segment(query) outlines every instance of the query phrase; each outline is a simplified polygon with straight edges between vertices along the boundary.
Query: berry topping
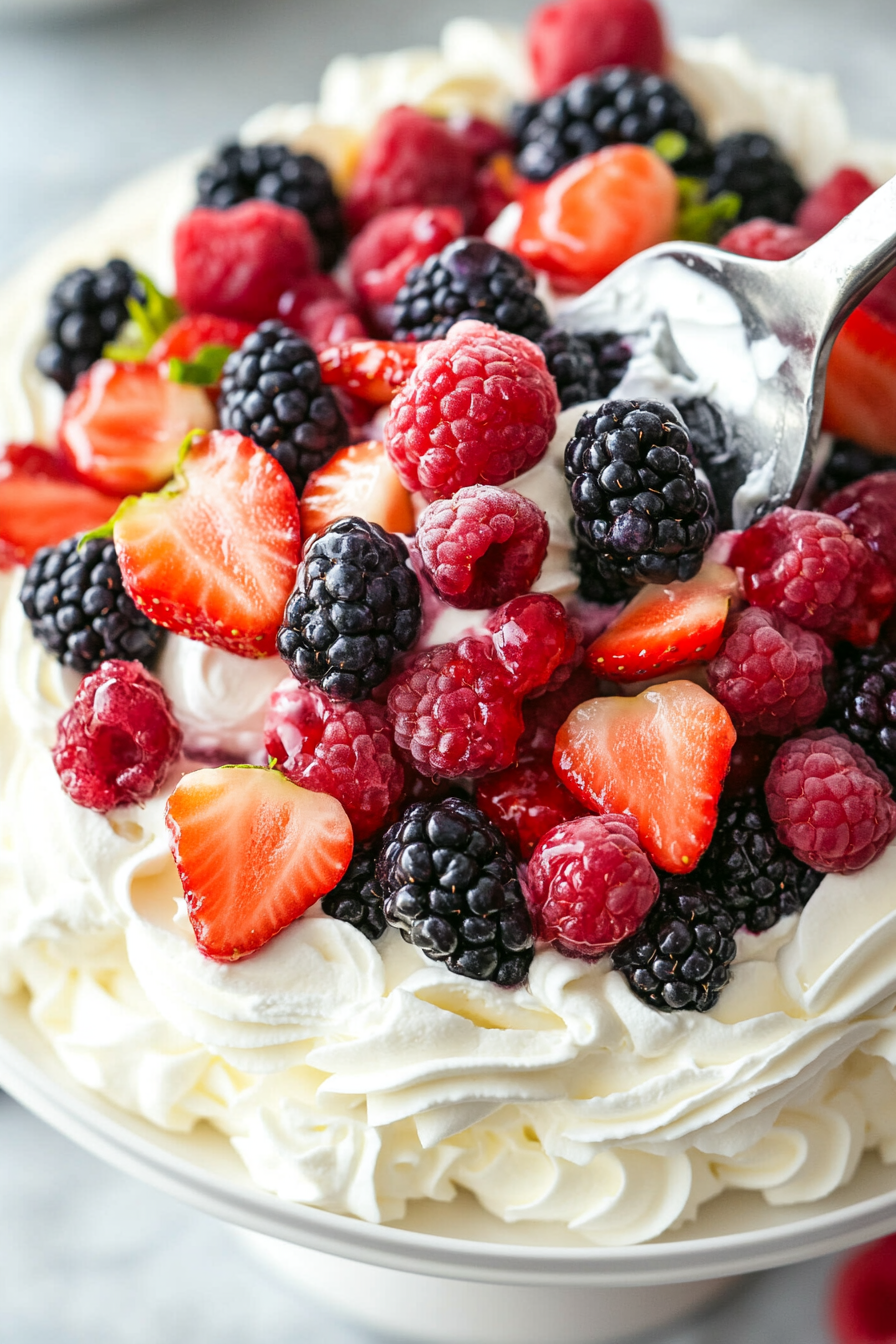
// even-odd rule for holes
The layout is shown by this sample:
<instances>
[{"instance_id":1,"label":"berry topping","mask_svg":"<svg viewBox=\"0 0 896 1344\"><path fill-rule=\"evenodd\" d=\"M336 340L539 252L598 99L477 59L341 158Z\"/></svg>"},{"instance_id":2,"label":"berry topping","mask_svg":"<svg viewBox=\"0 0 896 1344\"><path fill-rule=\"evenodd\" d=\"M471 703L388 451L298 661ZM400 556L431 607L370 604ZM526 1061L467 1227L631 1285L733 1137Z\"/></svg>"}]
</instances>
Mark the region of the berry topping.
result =
<instances>
[{"instance_id":1,"label":"berry topping","mask_svg":"<svg viewBox=\"0 0 896 1344\"><path fill-rule=\"evenodd\" d=\"M450 797L441 802L414 804L386 834L377 867L377 880L383 894L385 918L430 959L442 963L455 974L511 987L524 982L532 959L534 939L529 912L516 878L514 862L500 833L471 802Z\"/></svg>"},{"instance_id":2,"label":"berry topping","mask_svg":"<svg viewBox=\"0 0 896 1344\"><path fill-rule=\"evenodd\" d=\"M406 383L416 365L419 352L418 344L368 340L351 340L322 349L318 355L323 379L328 384L340 387L372 405L388 405L402 386Z\"/></svg>"},{"instance_id":3,"label":"berry topping","mask_svg":"<svg viewBox=\"0 0 896 1344\"><path fill-rule=\"evenodd\" d=\"M728 711L739 735L761 734L781 738L816 724L828 702L822 672L832 660L830 650L819 635L803 629L776 612L753 607L735 613L729 621L722 646L707 668L709 688Z\"/></svg>"},{"instance_id":4,"label":"berry topping","mask_svg":"<svg viewBox=\"0 0 896 1344\"><path fill-rule=\"evenodd\" d=\"M284 472L267 453L233 431L216 431L193 440L185 451L174 480L164 491L126 502L115 518L113 537L127 592L156 625L246 657L264 657L276 652L275 638L283 610L293 585L300 550L298 508L294 492Z\"/></svg>"},{"instance_id":5,"label":"berry topping","mask_svg":"<svg viewBox=\"0 0 896 1344\"><path fill-rule=\"evenodd\" d=\"M687 429L694 455L709 481L716 504L720 531L733 528L732 510L734 497L742 482L742 473L739 454L732 432L720 407L708 398L699 397L686 399L676 398L676 407Z\"/></svg>"},{"instance_id":6,"label":"berry topping","mask_svg":"<svg viewBox=\"0 0 896 1344\"><path fill-rule=\"evenodd\" d=\"M256 951L336 885L350 863L353 845L351 827L341 804L330 796L298 787L276 770L244 766L224 767L186 774L169 798L166 811L168 838L182 884L190 920L200 950L210 958L230 962Z\"/></svg>"},{"instance_id":7,"label":"berry topping","mask_svg":"<svg viewBox=\"0 0 896 1344\"><path fill-rule=\"evenodd\" d=\"M409 562L407 549L400 537L354 515L335 522L306 543L293 594L287 603L276 645L280 653L298 680L316 683L334 700L362 699L388 676L394 656L410 649L418 637L421 620L420 583Z\"/></svg>"},{"instance_id":8,"label":"berry topping","mask_svg":"<svg viewBox=\"0 0 896 1344\"><path fill-rule=\"evenodd\" d=\"M555 381L562 409L609 396L621 381L631 359L631 348L614 332L600 334L582 333L573 334L554 326L537 339L550 372Z\"/></svg>"},{"instance_id":9,"label":"berry topping","mask_svg":"<svg viewBox=\"0 0 896 1344\"><path fill-rule=\"evenodd\" d=\"M439 252L464 233L464 217L454 206L431 207L404 206L381 213L370 220L350 245L348 258L353 288L367 311L373 316L376 325L388 330L392 328L391 306L404 284L408 272Z\"/></svg>"},{"instance_id":10,"label":"berry topping","mask_svg":"<svg viewBox=\"0 0 896 1344\"><path fill-rule=\"evenodd\" d=\"M538 576L547 552L549 531L544 512L527 498L494 486L475 485L462 489L449 499L436 500L426 508L419 520L416 536L423 567L439 597L458 608L486 608L501 604L528 591Z\"/></svg>"},{"instance_id":11,"label":"berry topping","mask_svg":"<svg viewBox=\"0 0 896 1344\"><path fill-rule=\"evenodd\" d=\"M791 166L784 158L775 142L765 135L754 132L740 132L724 138L714 148L712 166L706 188L708 199L724 192L734 192L741 198L739 220L746 221L759 217L790 225L805 193Z\"/></svg>"},{"instance_id":12,"label":"berry topping","mask_svg":"<svg viewBox=\"0 0 896 1344\"><path fill-rule=\"evenodd\" d=\"M896 782L896 653L889 643L882 642L867 650L855 650L844 644L838 650L838 683L832 692L825 722L862 748L892 782Z\"/></svg>"},{"instance_id":13,"label":"berry topping","mask_svg":"<svg viewBox=\"0 0 896 1344\"><path fill-rule=\"evenodd\" d=\"M78 375L84 372L101 357L106 344L113 341L129 317L127 299L143 298L143 288L130 265L123 260L113 259L97 271L81 267L65 275L52 290L47 312L47 340L37 355L37 365L41 373L54 381L66 392L71 391Z\"/></svg>"},{"instance_id":14,"label":"berry topping","mask_svg":"<svg viewBox=\"0 0 896 1344\"><path fill-rule=\"evenodd\" d=\"M528 594L509 601L491 614L487 625L492 635L496 655L510 677L516 693L522 696L539 695L563 683L575 662L581 660L581 631L577 624L571 621L559 600L549 594Z\"/></svg>"},{"instance_id":15,"label":"berry topping","mask_svg":"<svg viewBox=\"0 0 896 1344\"><path fill-rule=\"evenodd\" d=\"M890 471L877 471L847 486L826 500L822 507L825 512L839 518L878 556L889 571L896 574L896 476Z\"/></svg>"},{"instance_id":16,"label":"berry topping","mask_svg":"<svg viewBox=\"0 0 896 1344\"><path fill-rule=\"evenodd\" d=\"M571 791L593 810L629 814L637 820L643 846L657 866L672 872L692 872L711 839L716 820L717 806L736 735L726 710L712 696L691 681L672 681L647 689L635 697L607 697L590 700L573 711L557 734L554 761L556 772Z\"/></svg>"},{"instance_id":17,"label":"berry topping","mask_svg":"<svg viewBox=\"0 0 896 1344\"><path fill-rule=\"evenodd\" d=\"M859 745L831 728L822 728L783 744L773 760L764 789L768 808L780 841L791 849L797 858L819 872L855 872L867 866L887 845L896 832L896 809L889 780Z\"/></svg>"},{"instance_id":18,"label":"berry topping","mask_svg":"<svg viewBox=\"0 0 896 1344\"><path fill-rule=\"evenodd\" d=\"M192 313L175 320L155 342L147 354L146 362L158 365L176 359L189 363L207 346L226 346L232 350L238 348L254 328L249 323L205 313Z\"/></svg>"},{"instance_id":19,"label":"berry topping","mask_svg":"<svg viewBox=\"0 0 896 1344\"><path fill-rule=\"evenodd\" d=\"M387 532L411 535L414 530L414 513L410 495L400 481L381 442L369 441L344 447L309 476L300 502L301 535L307 539L341 518L355 516L379 525Z\"/></svg>"},{"instance_id":20,"label":"berry topping","mask_svg":"<svg viewBox=\"0 0 896 1344\"><path fill-rule=\"evenodd\" d=\"M784 261L796 256L810 246L814 240L797 226L778 223L773 220L764 218L752 218L749 222L737 225L720 239L719 246L722 250L738 255L766 261Z\"/></svg>"},{"instance_id":21,"label":"berry topping","mask_svg":"<svg viewBox=\"0 0 896 1344\"><path fill-rule=\"evenodd\" d=\"M59 720L52 756L62 787L75 804L103 813L120 806L142 803L157 792L181 750L182 734L162 685L137 662L111 659L83 678L70 709Z\"/></svg>"},{"instance_id":22,"label":"berry topping","mask_svg":"<svg viewBox=\"0 0 896 1344\"><path fill-rule=\"evenodd\" d=\"M527 875L528 900L539 938L552 943L566 954L594 959L637 931L659 894L659 880L638 840L638 827L631 817L608 814L601 816L583 816L556 826L541 838L529 863Z\"/></svg>"},{"instance_id":23,"label":"berry topping","mask_svg":"<svg viewBox=\"0 0 896 1344\"><path fill-rule=\"evenodd\" d=\"M0 451L0 568L30 563L37 550L46 546L55 546L75 532L90 531L100 526L114 511L118 500L79 481L64 457L36 445L10 444Z\"/></svg>"},{"instance_id":24,"label":"berry topping","mask_svg":"<svg viewBox=\"0 0 896 1344\"><path fill-rule=\"evenodd\" d=\"M315 348L337 342L363 338L368 334L351 300L330 274L312 273L295 282L278 300L277 312L282 321L309 341Z\"/></svg>"},{"instance_id":25,"label":"berry topping","mask_svg":"<svg viewBox=\"0 0 896 1344\"><path fill-rule=\"evenodd\" d=\"M408 272L404 284L397 293L392 312L392 326L395 339L425 341L445 336L456 322L468 320L477 320L537 342L549 325L546 309L535 294L535 280L519 258L480 238L459 238Z\"/></svg>"},{"instance_id":26,"label":"berry topping","mask_svg":"<svg viewBox=\"0 0 896 1344\"><path fill-rule=\"evenodd\" d=\"M379 854L378 844L356 845L351 861L345 873L335 887L322 898L321 906L325 913L331 917L351 925L371 941L376 941L382 936L387 927L381 894L375 880L376 866Z\"/></svg>"},{"instance_id":27,"label":"berry topping","mask_svg":"<svg viewBox=\"0 0 896 1344\"><path fill-rule=\"evenodd\" d=\"M582 815L585 809L557 778L549 755L531 757L496 773L486 775L477 782L475 800L477 805L502 833L515 853L525 860L530 858L536 845L543 835L561 823Z\"/></svg>"},{"instance_id":28,"label":"berry topping","mask_svg":"<svg viewBox=\"0 0 896 1344\"><path fill-rule=\"evenodd\" d=\"M420 356L415 369L392 403L384 434L388 453L404 485L411 491L421 490L428 500L448 497L463 487L481 483L499 486L535 465L544 455L556 429L557 395L540 349L524 338L478 322L462 322L444 340L431 343Z\"/></svg>"},{"instance_id":29,"label":"berry topping","mask_svg":"<svg viewBox=\"0 0 896 1344\"><path fill-rule=\"evenodd\" d=\"M836 1279L831 1306L831 1327L837 1344L885 1344L896 1335L896 1236L891 1236L863 1248L849 1257L840 1268Z\"/></svg>"},{"instance_id":30,"label":"berry topping","mask_svg":"<svg viewBox=\"0 0 896 1344\"><path fill-rule=\"evenodd\" d=\"M562 0L538 8L530 15L526 33L528 51L539 95L543 98L555 93L576 77L605 67L626 66L661 75L666 63L665 39L661 17L651 0Z\"/></svg>"}]
</instances>

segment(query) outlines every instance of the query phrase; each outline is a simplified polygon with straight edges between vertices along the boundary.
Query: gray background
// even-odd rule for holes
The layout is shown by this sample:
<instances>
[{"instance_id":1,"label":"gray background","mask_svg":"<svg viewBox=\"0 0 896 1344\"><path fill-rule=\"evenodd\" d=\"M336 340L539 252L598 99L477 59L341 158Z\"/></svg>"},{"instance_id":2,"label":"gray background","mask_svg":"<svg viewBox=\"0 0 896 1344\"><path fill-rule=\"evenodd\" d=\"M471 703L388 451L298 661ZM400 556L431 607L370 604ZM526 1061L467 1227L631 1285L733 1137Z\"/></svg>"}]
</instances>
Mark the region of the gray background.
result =
<instances>
[{"instance_id":1,"label":"gray background","mask_svg":"<svg viewBox=\"0 0 896 1344\"><path fill-rule=\"evenodd\" d=\"M96 204L111 187L177 153L230 135L247 115L269 101L313 99L322 65L341 50L372 51L435 41L442 21L463 10L520 22L529 6L522 0L485 0L478 6L450 0L172 0L83 17L0 23L0 275L12 270L35 247ZM0 1095L0 1340L16 1344L154 1344L187 1340L194 1344L363 1344L364 1336L292 1294L249 1260L229 1229L107 1168ZM766 59L838 75L857 131L896 139L896 4L882 0L667 0L672 32L714 35L737 29ZM822 1343L824 1301L833 1264L823 1261L755 1278L718 1310L686 1330L665 1332L654 1344Z\"/></svg>"}]
</instances>

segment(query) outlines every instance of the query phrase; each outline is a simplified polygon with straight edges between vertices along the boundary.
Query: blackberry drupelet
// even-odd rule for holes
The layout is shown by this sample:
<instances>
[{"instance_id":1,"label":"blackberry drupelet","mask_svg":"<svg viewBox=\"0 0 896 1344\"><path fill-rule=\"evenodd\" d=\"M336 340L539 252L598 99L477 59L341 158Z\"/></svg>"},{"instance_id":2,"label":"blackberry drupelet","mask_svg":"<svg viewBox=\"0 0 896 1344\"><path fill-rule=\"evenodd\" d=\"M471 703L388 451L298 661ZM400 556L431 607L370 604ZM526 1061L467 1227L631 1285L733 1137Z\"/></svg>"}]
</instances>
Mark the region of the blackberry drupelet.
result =
<instances>
[{"instance_id":1,"label":"blackberry drupelet","mask_svg":"<svg viewBox=\"0 0 896 1344\"><path fill-rule=\"evenodd\" d=\"M549 325L546 309L535 294L535 279L519 258L479 238L459 238L409 271L393 305L392 315L393 337L399 341L426 341L444 336L456 322L472 319L485 322L537 342Z\"/></svg>"},{"instance_id":2,"label":"blackberry drupelet","mask_svg":"<svg viewBox=\"0 0 896 1344\"><path fill-rule=\"evenodd\" d=\"M37 355L37 366L40 372L57 383L66 393L72 390L77 377L101 357L106 344L114 340L129 316L126 304L128 297L143 299L143 288L130 265L121 259L113 259L97 270L81 267L65 275L55 286L50 296L46 320L48 339Z\"/></svg>"},{"instance_id":3,"label":"blackberry drupelet","mask_svg":"<svg viewBox=\"0 0 896 1344\"><path fill-rule=\"evenodd\" d=\"M675 85L655 74L649 74L627 67L616 67L594 74L579 76L557 94L516 110L514 130L518 145L517 170L532 181L545 181L572 161L610 145L623 142L649 145L662 132L677 131L687 142L684 154L672 165L678 173L696 176L704 175L712 163L712 153L702 124L692 105Z\"/></svg>"},{"instance_id":4,"label":"blackberry drupelet","mask_svg":"<svg viewBox=\"0 0 896 1344\"><path fill-rule=\"evenodd\" d=\"M332 390L323 383L317 357L312 347L293 330L276 320L265 321L227 359L222 372L219 412L222 427L236 430L265 448L283 467L300 497L310 473L326 463L336 450L348 444L349 430Z\"/></svg>"},{"instance_id":5,"label":"blackberry drupelet","mask_svg":"<svg viewBox=\"0 0 896 1344\"><path fill-rule=\"evenodd\" d=\"M631 357L631 348L615 333L571 333L554 326L544 333L537 341L544 354L548 368L555 380L562 409L584 402L609 396L622 379Z\"/></svg>"},{"instance_id":6,"label":"blackberry drupelet","mask_svg":"<svg viewBox=\"0 0 896 1344\"><path fill-rule=\"evenodd\" d=\"M502 835L472 802L452 797L441 802L413 804L386 834L377 869L377 880L383 893L385 918L411 943L456 974L509 987L523 983L533 956L534 935L528 909L517 879L514 860Z\"/></svg>"},{"instance_id":7,"label":"blackberry drupelet","mask_svg":"<svg viewBox=\"0 0 896 1344\"><path fill-rule=\"evenodd\" d=\"M315 683L336 700L362 699L388 676L394 655L409 650L418 637L421 621L421 594L419 580L409 563L407 549L401 538L356 516L335 521L306 545L293 594L288 601L277 639L278 650L298 680Z\"/></svg>"},{"instance_id":8,"label":"blackberry drupelet","mask_svg":"<svg viewBox=\"0 0 896 1344\"><path fill-rule=\"evenodd\" d=\"M695 457L710 483L718 514L718 525L722 531L733 527L732 508L735 493L743 482L743 470L729 427L719 406L708 398L698 397L677 401L676 406L688 432Z\"/></svg>"},{"instance_id":9,"label":"blackberry drupelet","mask_svg":"<svg viewBox=\"0 0 896 1344\"><path fill-rule=\"evenodd\" d=\"M371 941L376 941L382 936L387 927L381 894L375 880L376 865L379 854L379 845L356 846L349 867L334 889L323 897L321 904L325 914L353 926Z\"/></svg>"},{"instance_id":10,"label":"blackberry drupelet","mask_svg":"<svg viewBox=\"0 0 896 1344\"><path fill-rule=\"evenodd\" d=\"M896 470L896 456L876 453L854 442L844 439L837 439L834 444L831 453L820 474L813 490L813 498L822 501L835 492L874 473Z\"/></svg>"},{"instance_id":11,"label":"blackberry drupelet","mask_svg":"<svg viewBox=\"0 0 896 1344\"><path fill-rule=\"evenodd\" d=\"M838 683L829 688L828 709L821 722L822 726L833 727L861 747L884 772L892 783L896 784L896 650L888 639L864 650L843 643L837 649Z\"/></svg>"},{"instance_id":12,"label":"blackberry drupelet","mask_svg":"<svg viewBox=\"0 0 896 1344\"><path fill-rule=\"evenodd\" d=\"M318 159L306 153L295 154L283 143L248 146L231 143L223 147L214 161L201 170L197 178L198 204L205 207L226 208L252 198L266 199L297 210L305 215L318 243L322 268L329 271L336 262L345 247L345 231L340 204L326 166Z\"/></svg>"},{"instance_id":13,"label":"blackberry drupelet","mask_svg":"<svg viewBox=\"0 0 896 1344\"><path fill-rule=\"evenodd\" d=\"M166 633L141 613L125 590L113 542L100 538L87 541L79 553L77 535L53 547L40 548L25 572L20 598L36 639L65 666L83 674L95 670L106 659L136 660L151 667Z\"/></svg>"},{"instance_id":14,"label":"blackberry drupelet","mask_svg":"<svg viewBox=\"0 0 896 1344\"><path fill-rule=\"evenodd\" d=\"M736 954L734 937L736 920L720 902L694 879L674 877L662 877L660 896L638 932L617 946L612 955L613 966L624 974L633 992L646 1003L664 1012L684 1010L703 1012L713 1008L730 977L730 967Z\"/></svg>"},{"instance_id":15,"label":"blackberry drupelet","mask_svg":"<svg viewBox=\"0 0 896 1344\"><path fill-rule=\"evenodd\" d=\"M570 489L577 538L594 552L589 566L610 590L635 582L663 583L689 579L697 573L716 530L714 502L706 485L697 478L688 434L672 409L656 401L610 401L582 416L565 451L565 473Z\"/></svg>"},{"instance_id":16,"label":"blackberry drupelet","mask_svg":"<svg viewBox=\"0 0 896 1344\"><path fill-rule=\"evenodd\" d=\"M780 223L791 224L805 193L791 166L783 157L776 143L768 137L759 133L743 132L726 137L715 146L712 166L707 183L707 196L710 200L721 192L736 192L742 200L737 223L760 217L771 219Z\"/></svg>"}]
</instances>

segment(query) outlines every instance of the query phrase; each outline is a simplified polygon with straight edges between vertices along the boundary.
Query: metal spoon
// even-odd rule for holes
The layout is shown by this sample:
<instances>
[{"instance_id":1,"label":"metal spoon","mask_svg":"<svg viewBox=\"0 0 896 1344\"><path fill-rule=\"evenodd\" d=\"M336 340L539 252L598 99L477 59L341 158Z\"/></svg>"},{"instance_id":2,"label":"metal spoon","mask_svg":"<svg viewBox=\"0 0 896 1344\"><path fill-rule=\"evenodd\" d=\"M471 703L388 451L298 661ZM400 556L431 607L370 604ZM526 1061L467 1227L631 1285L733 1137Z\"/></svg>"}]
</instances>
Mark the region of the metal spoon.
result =
<instances>
[{"instance_id":1,"label":"metal spoon","mask_svg":"<svg viewBox=\"0 0 896 1344\"><path fill-rule=\"evenodd\" d=\"M789 261L769 262L747 259L701 244L665 243L637 255L559 313L558 322L569 331L660 332L655 350L670 371L693 381L695 388L719 401L729 425L736 454L739 483L732 504L734 526L743 527L778 505L796 501L806 482L818 443L828 359L835 337L845 319L896 261L896 180L894 176L818 242Z\"/></svg>"}]
</instances>

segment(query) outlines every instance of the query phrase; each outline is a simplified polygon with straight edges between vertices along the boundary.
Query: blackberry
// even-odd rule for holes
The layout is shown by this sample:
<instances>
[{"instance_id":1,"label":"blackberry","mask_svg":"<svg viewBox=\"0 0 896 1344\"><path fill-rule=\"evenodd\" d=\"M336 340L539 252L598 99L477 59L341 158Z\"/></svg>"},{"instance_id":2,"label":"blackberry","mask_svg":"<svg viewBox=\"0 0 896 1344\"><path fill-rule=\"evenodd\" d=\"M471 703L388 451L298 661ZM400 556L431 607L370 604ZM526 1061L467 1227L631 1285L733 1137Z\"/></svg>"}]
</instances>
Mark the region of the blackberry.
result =
<instances>
[{"instance_id":1,"label":"blackberry","mask_svg":"<svg viewBox=\"0 0 896 1344\"><path fill-rule=\"evenodd\" d=\"M335 521L306 546L294 590L287 604L277 639L278 650L299 681L315 683L336 700L362 699L388 676L395 654L409 650L418 637L421 621L421 594L419 581L409 562L407 549L400 537L356 516Z\"/></svg>"},{"instance_id":2,"label":"blackberry","mask_svg":"<svg viewBox=\"0 0 896 1344\"><path fill-rule=\"evenodd\" d=\"M143 288L129 264L117 257L98 270L81 267L63 276L51 292L46 319L48 339L38 353L36 363L40 372L54 381L67 393L73 389L77 377L101 357L106 344L114 340L129 317L126 302L129 297L144 298Z\"/></svg>"},{"instance_id":3,"label":"blackberry","mask_svg":"<svg viewBox=\"0 0 896 1344\"><path fill-rule=\"evenodd\" d=\"M313 348L292 329L275 320L263 322L226 360L222 372L219 412L222 427L234 429L264 447L283 467L300 497L309 474L325 463L336 450L348 444L348 427L332 390L323 383L319 364Z\"/></svg>"},{"instance_id":4,"label":"blackberry","mask_svg":"<svg viewBox=\"0 0 896 1344\"><path fill-rule=\"evenodd\" d=\"M783 917L798 912L804 907L822 879L822 875L801 862L779 840L768 813L763 792L754 786L735 798L723 801L712 840L699 865L697 876L733 916L736 922L755 934L769 929Z\"/></svg>"},{"instance_id":5,"label":"blackberry","mask_svg":"<svg viewBox=\"0 0 896 1344\"><path fill-rule=\"evenodd\" d=\"M520 259L481 238L459 238L409 271L392 308L393 338L399 341L422 341L443 337L456 322L473 318L536 341L550 325L546 310L535 294L535 280Z\"/></svg>"},{"instance_id":6,"label":"blackberry","mask_svg":"<svg viewBox=\"0 0 896 1344\"><path fill-rule=\"evenodd\" d=\"M375 880L375 873L379 846L356 846L348 868L336 887L322 898L321 906L327 915L353 926L371 941L376 941L382 936L387 927L381 894Z\"/></svg>"},{"instance_id":7,"label":"blackberry","mask_svg":"<svg viewBox=\"0 0 896 1344\"><path fill-rule=\"evenodd\" d=\"M837 652L838 683L829 687L828 709L821 722L823 726L831 726L861 747L884 772L892 783L896 784L896 650L890 640L885 640L868 649L860 649L846 644L840 645Z\"/></svg>"},{"instance_id":8,"label":"blackberry","mask_svg":"<svg viewBox=\"0 0 896 1344\"><path fill-rule=\"evenodd\" d=\"M805 193L792 168L784 158L775 142L765 135L748 131L727 136L715 146L712 167L707 180L707 196L709 200L722 192L735 192L741 197L741 205L737 223L760 217L787 224L791 223Z\"/></svg>"},{"instance_id":9,"label":"blackberry","mask_svg":"<svg viewBox=\"0 0 896 1344\"><path fill-rule=\"evenodd\" d=\"M124 588L113 541L99 538L87 541L79 553L79 536L74 536L55 546L38 549L24 576L20 599L36 639L62 664L80 673L92 672L106 659L136 660L151 667L166 633L140 612Z\"/></svg>"},{"instance_id":10,"label":"blackberry","mask_svg":"<svg viewBox=\"0 0 896 1344\"><path fill-rule=\"evenodd\" d=\"M605 584L618 586L635 582L663 583L693 578L716 531L714 504L707 486L697 477L688 434L672 409L656 401L607 401L595 411L583 414L565 451L565 474L569 483L577 538L594 551L593 568Z\"/></svg>"},{"instance_id":11,"label":"blackberry","mask_svg":"<svg viewBox=\"0 0 896 1344\"><path fill-rule=\"evenodd\" d=\"M549 370L555 380L562 409L585 402L608 396L620 382L631 359L631 348L615 333L570 333L559 327L552 327L538 339Z\"/></svg>"},{"instance_id":12,"label":"blackberry","mask_svg":"<svg viewBox=\"0 0 896 1344\"><path fill-rule=\"evenodd\" d=\"M736 956L735 917L695 879L672 876L662 878L660 896L639 930L615 948L612 955L613 966L624 974L633 992L646 1003L664 1012L684 1010L703 1012L713 1008L730 977L730 966Z\"/></svg>"},{"instance_id":13,"label":"blackberry","mask_svg":"<svg viewBox=\"0 0 896 1344\"><path fill-rule=\"evenodd\" d=\"M579 577L579 595L583 600L602 605L613 605L621 601L627 601L637 592L639 584L633 581L629 581L605 566L599 567L600 557L590 545L578 539L574 546L573 566Z\"/></svg>"},{"instance_id":14,"label":"blackberry","mask_svg":"<svg viewBox=\"0 0 896 1344\"><path fill-rule=\"evenodd\" d=\"M340 204L326 166L312 155L292 152L285 144L265 144L249 147L230 142L220 150L217 158L201 170L197 177L198 205L223 209L257 197L295 209L304 214L318 243L322 269L329 270L336 263L345 247L345 231Z\"/></svg>"},{"instance_id":15,"label":"blackberry","mask_svg":"<svg viewBox=\"0 0 896 1344\"><path fill-rule=\"evenodd\" d=\"M440 802L413 804L386 834L377 867L377 879L383 893L385 918L430 959L441 962L453 973L510 987L520 984L526 977L533 955L534 936L529 912L516 875L515 863L503 836L472 802L453 797Z\"/></svg>"},{"instance_id":16,"label":"blackberry","mask_svg":"<svg viewBox=\"0 0 896 1344\"><path fill-rule=\"evenodd\" d=\"M896 470L896 456L876 453L849 440L839 439L834 442L831 453L818 478L813 492L815 499L821 500L847 486L873 473Z\"/></svg>"},{"instance_id":17,"label":"blackberry","mask_svg":"<svg viewBox=\"0 0 896 1344\"><path fill-rule=\"evenodd\" d=\"M677 401L676 406L688 432L695 457L710 483L717 510L719 529L726 530L733 528L732 506L734 497L743 480L741 462L729 426L719 406L708 398L699 397Z\"/></svg>"},{"instance_id":18,"label":"blackberry","mask_svg":"<svg viewBox=\"0 0 896 1344\"><path fill-rule=\"evenodd\" d=\"M655 74L649 74L627 67L615 67L593 74L579 76L565 88L541 101L516 110L513 127L518 146L517 169L525 178L542 182L576 159L615 143L651 144L662 132L677 131L687 143L683 154L673 165L677 172L702 177L712 163L712 153L702 123L692 105L675 85Z\"/></svg>"}]
</instances>

